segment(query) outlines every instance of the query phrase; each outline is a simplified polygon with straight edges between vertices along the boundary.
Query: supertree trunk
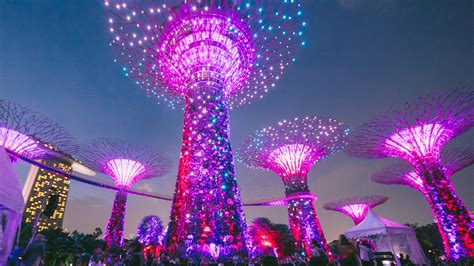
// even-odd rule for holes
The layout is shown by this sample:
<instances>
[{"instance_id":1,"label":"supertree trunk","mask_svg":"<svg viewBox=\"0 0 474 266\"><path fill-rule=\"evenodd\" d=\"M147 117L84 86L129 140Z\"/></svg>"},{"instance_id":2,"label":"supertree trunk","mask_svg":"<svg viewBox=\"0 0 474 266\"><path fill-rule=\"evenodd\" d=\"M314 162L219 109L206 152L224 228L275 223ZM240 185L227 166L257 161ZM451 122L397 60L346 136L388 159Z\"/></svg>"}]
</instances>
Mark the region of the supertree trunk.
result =
<instances>
[{"instance_id":1,"label":"supertree trunk","mask_svg":"<svg viewBox=\"0 0 474 266\"><path fill-rule=\"evenodd\" d=\"M320 248L324 250L329 257L329 249L314 206L314 199L310 198L301 198L288 201L288 210L290 230L296 242L296 248L304 251L308 257L312 257L311 249L311 245L313 241L317 242ZM285 182L286 192L287 197L295 196L309 193L309 189L306 182L306 177L305 181Z\"/></svg>"},{"instance_id":2,"label":"supertree trunk","mask_svg":"<svg viewBox=\"0 0 474 266\"><path fill-rule=\"evenodd\" d=\"M108 249L113 248L119 247L123 244L124 230L124 224L126 211L127 193L122 191L117 191L114 201L113 208L110 219L109 219L104 237Z\"/></svg>"},{"instance_id":3,"label":"supertree trunk","mask_svg":"<svg viewBox=\"0 0 474 266\"><path fill-rule=\"evenodd\" d=\"M206 82L202 82L193 87L192 92L187 96L184 118L183 141L179 164L178 175L166 240L167 249L173 253L178 249L183 247L186 240L191 235L195 244L208 245L212 243L216 245L231 246L233 252L242 252L246 255L245 220L234 170L233 157L229 139L229 118L227 106L219 88L214 89Z\"/></svg>"},{"instance_id":4,"label":"supertree trunk","mask_svg":"<svg viewBox=\"0 0 474 266\"><path fill-rule=\"evenodd\" d=\"M456 193L453 185L450 179L445 176L438 165L432 165L428 167L421 167L420 174L424 179L425 186L424 193L425 197L429 203L435 218L437 226L443 241L446 255L450 260L456 261L463 258L474 258L474 225L471 219L468 211L463 202L459 198Z\"/></svg>"}]
</instances>

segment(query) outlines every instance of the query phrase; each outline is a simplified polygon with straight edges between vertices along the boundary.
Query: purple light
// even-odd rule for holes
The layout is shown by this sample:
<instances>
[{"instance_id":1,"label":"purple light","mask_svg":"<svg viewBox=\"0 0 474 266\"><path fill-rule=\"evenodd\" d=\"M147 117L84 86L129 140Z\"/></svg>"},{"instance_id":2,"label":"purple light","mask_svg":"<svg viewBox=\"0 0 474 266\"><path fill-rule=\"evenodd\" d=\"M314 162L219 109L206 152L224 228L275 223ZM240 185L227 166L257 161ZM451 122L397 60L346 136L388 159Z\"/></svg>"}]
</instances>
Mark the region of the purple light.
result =
<instances>
[{"instance_id":1,"label":"purple light","mask_svg":"<svg viewBox=\"0 0 474 266\"><path fill-rule=\"evenodd\" d=\"M113 159L115 160L108 161L105 166L103 170L105 172L114 179L114 183L121 187L125 188L129 188L136 180L139 176L145 172L145 167L139 162L134 160L124 159Z\"/></svg>"},{"instance_id":2,"label":"purple light","mask_svg":"<svg viewBox=\"0 0 474 266\"><path fill-rule=\"evenodd\" d=\"M324 209L342 212L352 218L356 225L364 220L369 209L377 206L384 203L388 200L388 197L377 195L367 195L365 196L357 196L346 198L339 200L326 203L323 207Z\"/></svg>"},{"instance_id":3,"label":"purple light","mask_svg":"<svg viewBox=\"0 0 474 266\"><path fill-rule=\"evenodd\" d=\"M355 220L356 219L359 220L364 218L369 208L367 205L363 204L350 204L352 205L344 206L343 209L344 211L349 214L353 216Z\"/></svg>"},{"instance_id":4,"label":"purple light","mask_svg":"<svg viewBox=\"0 0 474 266\"><path fill-rule=\"evenodd\" d=\"M426 125L417 126L402 130L392 135L385 141L386 153L390 156L396 157L400 156L415 165L418 164L419 159L434 161L439 161L440 157L440 152L444 144L453 137L453 132L439 124L424 124Z\"/></svg>"},{"instance_id":5,"label":"purple light","mask_svg":"<svg viewBox=\"0 0 474 266\"><path fill-rule=\"evenodd\" d=\"M306 167L304 166L306 161L310 160L312 149L308 146L300 144L292 144L277 148L269 154L269 161L275 165L275 169L280 168L275 171L287 176L304 174L303 172Z\"/></svg>"},{"instance_id":6,"label":"purple light","mask_svg":"<svg viewBox=\"0 0 474 266\"><path fill-rule=\"evenodd\" d=\"M288 183L304 181L308 172L315 163L324 159L345 146L345 138L348 134L349 130L344 127L343 123L337 121L331 118L327 119L316 117L306 117L301 119L296 118L292 121L285 120L278 123L276 127L271 126L258 131L252 136L246 139L239 151L241 161L253 169L258 169L271 170L275 172L283 178L284 182Z\"/></svg>"},{"instance_id":7,"label":"purple light","mask_svg":"<svg viewBox=\"0 0 474 266\"><path fill-rule=\"evenodd\" d=\"M309 194L309 188L307 184L307 174L314 163L326 158L346 145L345 140L349 132L340 121L316 117L306 117L301 119L280 121L276 127L268 127L258 131L246 139L238 151L239 160L248 166L255 169L272 170L280 176L285 186L286 199L288 206L290 227L298 248L305 250L307 255L311 256L310 249L312 240L316 240L323 249L329 252L328 247L318 220L314 204L314 198L306 198L300 196Z\"/></svg>"},{"instance_id":8,"label":"purple light","mask_svg":"<svg viewBox=\"0 0 474 266\"><path fill-rule=\"evenodd\" d=\"M234 251L245 253L245 219L235 176L229 132L229 108L237 107L259 97L273 87L289 64L294 60L294 50L305 43L302 39L305 23L302 19L301 1L284 1L278 2L259 0L251 2L219 0L215 1L163 1L155 3L110 1L104 2L111 15L108 21L111 46L115 47L118 55L117 62L123 66L123 73L133 79L149 96L165 102L174 109L180 101L185 101L183 140L175 192L166 242L168 251L172 253L183 245L189 234L197 241L220 246L225 245L223 238L231 236Z\"/></svg>"},{"instance_id":9,"label":"purple light","mask_svg":"<svg viewBox=\"0 0 474 266\"><path fill-rule=\"evenodd\" d=\"M390 185L406 185L423 193L425 193L424 188L424 179L414 168L414 167L407 163L398 163L390 165L375 173L371 178L373 182ZM447 178L449 178L459 171L473 164L474 162L474 148L470 147L466 148L456 148L443 151L441 155L441 169L445 174Z\"/></svg>"},{"instance_id":10,"label":"purple light","mask_svg":"<svg viewBox=\"0 0 474 266\"><path fill-rule=\"evenodd\" d=\"M123 67L124 74L135 80L149 96L156 97L173 108L195 88L196 81L208 81L214 84L219 84L219 88L231 107L236 107L260 97L275 85L289 64L295 60L295 50L306 43L303 38L306 24L303 20L301 1L283 1L279 3L263 0L246 3L242 1L168 1L162 0L152 4L137 2L104 1L106 8L111 11L107 21L110 34L110 45L116 47L118 52L117 60Z\"/></svg>"},{"instance_id":11,"label":"purple light","mask_svg":"<svg viewBox=\"0 0 474 266\"><path fill-rule=\"evenodd\" d=\"M6 149L26 156L30 158L32 157L36 158L40 155L43 155L45 152L44 148L31 138L19 132L10 129L4 128L0 128L0 145Z\"/></svg>"},{"instance_id":12,"label":"purple light","mask_svg":"<svg viewBox=\"0 0 474 266\"><path fill-rule=\"evenodd\" d=\"M8 150L30 159L36 159L45 158L52 154L61 153L72 154L76 152L77 146L73 141L71 137L62 127L45 117L29 109L15 103L2 100L0 100L0 145Z\"/></svg>"},{"instance_id":13,"label":"purple light","mask_svg":"<svg viewBox=\"0 0 474 266\"><path fill-rule=\"evenodd\" d=\"M169 172L171 164L170 160L160 153L146 146L140 144L127 142L122 140L112 139L99 139L89 142L81 146L80 156L82 161L94 170L102 172L112 178L115 184L120 190L117 191L110 219L109 219L104 237L108 248L119 247L123 244L123 231L126 212L127 193L123 191L129 189L133 184L139 180L162 176Z\"/></svg>"},{"instance_id":14,"label":"purple light","mask_svg":"<svg viewBox=\"0 0 474 266\"><path fill-rule=\"evenodd\" d=\"M446 92L427 96L406 104L401 108L390 111L357 128L352 135L347 151L352 156L363 158L399 157L409 162L414 166L416 173L408 175L413 169L406 171L402 175L398 175L394 178L375 177L383 182L407 184L423 192L430 205L444 243L446 255L450 260L457 261L463 258L474 257L474 241L472 237L472 220L467 209L461 199L456 195L453 185L447 176L449 172L440 163L440 152L445 144L450 140L468 130L474 125L474 90L467 88L450 90ZM421 177L422 183L422 188L417 177Z\"/></svg>"}]
</instances>

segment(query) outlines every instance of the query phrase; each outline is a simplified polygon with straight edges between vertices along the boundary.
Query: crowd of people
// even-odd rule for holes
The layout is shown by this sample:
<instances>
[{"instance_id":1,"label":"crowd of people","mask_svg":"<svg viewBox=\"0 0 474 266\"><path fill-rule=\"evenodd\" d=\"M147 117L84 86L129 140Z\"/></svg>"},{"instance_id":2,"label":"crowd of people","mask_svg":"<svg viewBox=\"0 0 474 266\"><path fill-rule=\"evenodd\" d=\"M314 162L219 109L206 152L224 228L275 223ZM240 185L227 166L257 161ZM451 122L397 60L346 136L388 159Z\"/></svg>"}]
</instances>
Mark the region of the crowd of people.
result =
<instances>
[{"instance_id":1,"label":"crowd of people","mask_svg":"<svg viewBox=\"0 0 474 266\"><path fill-rule=\"evenodd\" d=\"M268 253L261 253L249 259L242 256L235 255L224 259L218 259L211 257L190 257L183 259L175 258L169 255L165 250L158 253L151 251L145 252L139 244L133 242L128 245L124 254L113 254L113 252L105 252L102 248L98 247L91 256L81 256L74 264L80 266L148 266L171 265L243 265L266 266L276 265L291 266L310 265L308 266L327 265L354 266L377 265L383 265L374 255L374 250L370 243L363 241L350 242L344 235L341 235L336 245L331 248L331 253L327 254L316 242L312 243L310 257L301 252L296 252L292 255L280 259L275 256ZM12 253L8 262L8 266L33 266L50 265L44 261L46 251L45 238L42 234L37 234L21 254ZM399 254L398 258L394 259L391 265L396 265L407 266L414 265L411 261L409 255Z\"/></svg>"}]
</instances>

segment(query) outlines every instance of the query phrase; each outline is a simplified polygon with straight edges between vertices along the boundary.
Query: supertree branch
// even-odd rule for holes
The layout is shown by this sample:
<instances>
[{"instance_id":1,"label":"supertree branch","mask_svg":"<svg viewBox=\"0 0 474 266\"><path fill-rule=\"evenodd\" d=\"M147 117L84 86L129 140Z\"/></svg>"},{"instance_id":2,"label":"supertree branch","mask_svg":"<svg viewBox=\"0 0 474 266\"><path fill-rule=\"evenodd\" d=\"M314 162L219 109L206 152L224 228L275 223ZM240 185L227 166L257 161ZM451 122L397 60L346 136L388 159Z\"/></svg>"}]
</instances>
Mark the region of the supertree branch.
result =
<instances>
[{"instance_id":1,"label":"supertree branch","mask_svg":"<svg viewBox=\"0 0 474 266\"><path fill-rule=\"evenodd\" d=\"M424 182L423 178L412 166L407 163L396 163L386 167L372 175L371 180L377 183L391 185L407 185L425 194L424 187ZM472 147L466 148L462 148L458 147L458 148L447 149L442 152L441 159L441 167L447 178L450 178L458 172L474 163L474 150Z\"/></svg>"},{"instance_id":2,"label":"supertree branch","mask_svg":"<svg viewBox=\"0 0 474 266\"><path fill-rule=\"evenodd\" d=\"M345 198L338 200L329 202L323 205L323 209L330 210L341 212L349 216L353 220L356 225L363 221L368 211L368 210L386 202L388 199L388 197L379 195L364 195L360 196L356 196Z\"/></svg>"},{"instance_id":3,"label":"supertree branch","mask_svg":"<svg viewBox=\"0 0 474 266\"><path fill-rule=\"evenodd\" d=\"M110 45L115 47L118 55L116 61L122 65L124 74L131 77L150 96L165 102L173 108L194 89L196 81L203 80L220 83L219 88L231 106L239 106L259 97L274 86L289 64L295 60L295 53L298 48L305 45L304 30L306 23L303 19L302 1L282 1L278 3L267 0L257 0L249 2L220 0L210 1L162 0L153 4L139 1L104 0L108 13L108 29L110 33Z\"/></svg>"},{"instance_id":4,"label":"supertree branch","mask_svg":"<svg viewBox=\"0 0 474 266\"><path fill-rule=\"evenodd\" d=\"M301 1L281 1L257 0L250 2L221 0L213 1L199 1L161 0L153 4L143 1L105 0L104 4L109 12L108 27L110 34L110 44L117 52L117 62L123 66L123 73L133 79L149 96L165 102L174 109L181 100L185 102L183 142L175 192L166 240L168 250L172 253L191 235L196 242L221 246L228 244L224 239L232 239L234 251L245 253L245 220L233 166L233 156L229 138L229 108L240 106L259 97L273 87L291 62L295 60L295 50L304 45L303 34L306 23L303 21Z\"/></svg>"},{"instance_id":5,"label":"supertree branch","mask_svg":"<svg viewBox=\"0 0 474 266\"><path fill-rule=\"evenodd\" d=\"M287 194L302 192L308 192L307 181L307 175L312 166L317 162L326 158L343 148L346 144L346 138L349 131L342 123L330 118L310 117L292 119L278 122L277 126L271 126L257 131L245 140L238 151L238 156L239 160L251 168L261 170L271 170L278 174L284 182Z\"/></svg>"},{"instance_id":6,"label":"supertree branch","mask_svg":"<svg viewBox=\"0 0 474 266\"><path fill-rule=\"evenodd\" d=\"M83 162L94 170L101 172L112 178L116 186L126 189L130 188L134 183L140 180L166 175L170 171L171 165L171 161L163 154L145 145L137 143L116 139L99 138L86 143L81 146L80 157Z\"/></svg>"},{"instance_id":7,"label":"supertree branch","mask_svg":"<svg viewBox=\"0 0 474 266\"><path fill-rule=\"evenodd\" d=\"M41 115L40 114L18 104L4 100L0 100L0 145L6 149L31 159L35 159L44 158L56 152L71 154L77 152L77 146L69 133L56 123Z\"/></svg>"},{"instance_id":8,"label":"supertree branch","mask_svg":"<svg viewBox=\"0 0 474 266\"><path fill-rule=\"evenodd\" d=\"M80 157L83 162L94 170L101 172L112 178L115 184L119 189L116 194L111 216L108 222L106 232L104 236L108 248L117 247L121 246L123 242L123 228L126 210L127 193L123 190L128 190L133 184L139 180L162 176L168 173L171 165L171 161L161 153L147 146L139 144L116 139L107 139L104 138L91 141L81 146Z\"/></svg>"},{"instance_id":9,"label":"supertree branch","mask_svg":"<svg viewBox=\"0 0 474 266\"><path fill-rule=\"evenodd\" d=\"M474 123L474 90L467 88L450 90L444 93L433 94L408 103L401 108L390 111L357 128L351 136L347 150L348 154L358 157L365 158L398 157L410 162L415 168L417 175L422 177L424 191L430 204L443 240L447 257L454 261L474 256L474 245L472 220L466 207L456 194L453 185L442 168L440 161L440 154L443 147L448 141L471 128Z\"/></svg>"},{"instance_id":10,"label":"supertree branch","mask_svg":"<svg viewBox=\"0 0 474 266\"><path fill-rule=\"evenodd\" d=\"M307 173L315 163L328 157L345 146L345 140L349 131L342 123L330 118L309 117L281 121L275 126L271 126L257 131L245 140L238 151L238 159L251 168L263 170L272 170L280 176L285 186L285 192L288 197L305 194L309 194L309 188L307 182ZM299 197L288 201L288 206L290 226L298 247L310 254L311 241L316 240L322 248L328 251L327 245L314 208L314 199Z\"/></svg>"},{"instance_id":11,"label":"supertree branch","mask_svg":"<svg viewBox=\"0 0 474 266\"><path fill-rule=\"evenodd\" d=\"M468 87L463 89L455 89L442 93L429 95L407 103L399 109L395 109L377 117L355 129L351 135L351 140L346 150L347 153L355 157L366 158L400 157L416 166L439 163L441 150L446 142L470 129L474 123L474 91Z\"/></svg>"},{"instance_id":12,"label":"supertree branch","mask_svg":"<svg viewBox=\"0 0 474 266\"><path fill-rule=\"evenodd\" d=\"M471 165L474 163L474 147L463 148L460 147L444 150L441 156L441 165L444 172L447 177L451 177L458 172Z\"/></svg>"}]
</instances>

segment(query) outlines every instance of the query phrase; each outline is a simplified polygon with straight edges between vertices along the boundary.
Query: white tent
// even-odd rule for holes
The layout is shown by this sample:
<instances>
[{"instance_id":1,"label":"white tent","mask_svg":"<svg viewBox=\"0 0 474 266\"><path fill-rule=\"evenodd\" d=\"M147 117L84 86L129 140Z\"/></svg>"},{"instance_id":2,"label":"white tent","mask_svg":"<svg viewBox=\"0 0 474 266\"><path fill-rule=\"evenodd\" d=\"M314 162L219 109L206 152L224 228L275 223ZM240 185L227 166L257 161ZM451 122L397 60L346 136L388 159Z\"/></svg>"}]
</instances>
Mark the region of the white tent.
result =
<instances>
[{"instance_id":1,"label":"white tent","mask_svg":"<svg viewBox=\"0 0 474 266\"><path fill-rule=\"evenodd\" d=\"M0 147L0 218L5 215L5 225L4 227L0 225L1 236L0 241L0 265L5 265L13 244L18 226L21 221L24 204L22 193L22 189L18 179L15 173L10 159L3 147Z\"/></svg>"},{"instance_id":2,"label":"white tent","mask_svg":"<svg viewBox=\"0 0 474 266\"><path fill-rule=\"evenodd\" d=\"M400 254L409 255L412 262L419 265L424 264L428 265L428 262L416 237L414 230L410 227L386 219L376 214L370 209L369 210L364 220L359 224L351 228L345 232L346 237L350 239L352 238L359 239L370 239L374 241L378 252L391 252L396 255Z\"/></svg>"}]
</instances>

